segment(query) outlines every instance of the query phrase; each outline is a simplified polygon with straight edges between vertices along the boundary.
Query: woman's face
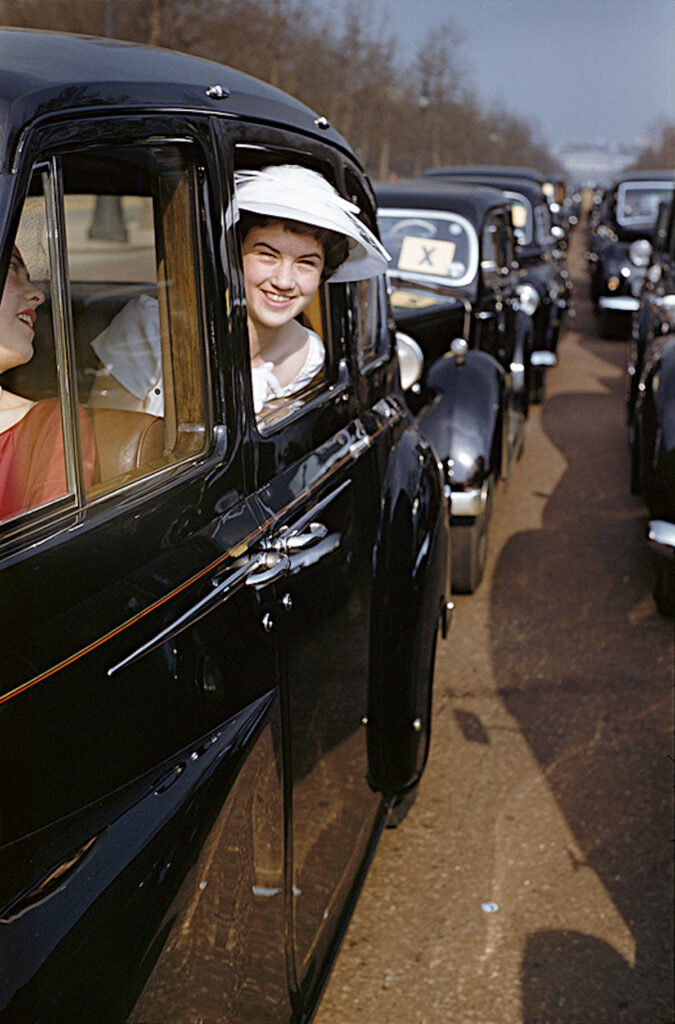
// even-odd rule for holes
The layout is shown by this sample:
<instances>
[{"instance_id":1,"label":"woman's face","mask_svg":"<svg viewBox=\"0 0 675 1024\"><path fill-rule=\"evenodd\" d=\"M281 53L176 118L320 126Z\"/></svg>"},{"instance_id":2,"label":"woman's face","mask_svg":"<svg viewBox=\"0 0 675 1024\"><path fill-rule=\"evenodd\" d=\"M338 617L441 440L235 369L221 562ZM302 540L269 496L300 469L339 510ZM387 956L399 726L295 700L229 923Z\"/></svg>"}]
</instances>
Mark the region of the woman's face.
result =
<instances>
[{"instance_id":1,"label":"woman's face","mask_svg":"<svg viewBox=\"0 0 675 1024\"><path fill-rule=\"evenodd\" d=\"M3 292L0 301L0 372L28 362L33 356L34 327L37 307L44 301L44 294L30 282L28 272L19 251L15 246L13 250Z\"/></svg>"},{"instance_id":2,"label":"woman's face","mask_svg":"<svg viewBox=\"0 0 675 1024\"><path fill-rule=\"evenodd\" d=\"M294 318L308 306L320 284L325 258L322 244L310 235L293 233L286 230L281 223L274 222L268 225L251 227L243 242L242 250L246 295L249 320L259 329L278 329Z\"/></svg>"}]
</instances>

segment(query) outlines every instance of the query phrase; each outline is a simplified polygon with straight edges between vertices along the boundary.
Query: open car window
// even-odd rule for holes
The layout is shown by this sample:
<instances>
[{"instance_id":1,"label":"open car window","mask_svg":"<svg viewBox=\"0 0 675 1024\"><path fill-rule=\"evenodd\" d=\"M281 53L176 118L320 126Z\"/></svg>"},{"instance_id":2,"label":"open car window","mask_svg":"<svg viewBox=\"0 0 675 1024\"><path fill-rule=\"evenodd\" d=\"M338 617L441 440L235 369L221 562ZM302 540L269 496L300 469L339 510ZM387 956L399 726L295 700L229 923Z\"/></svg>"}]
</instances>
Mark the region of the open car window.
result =
<instances>
[{"instance_id":1,"label":"open car window","mask_svg":"<svg viewBox=\"0 0 675 1024\"><path fill-rule=\"evenodd\" d=\"M191 144L155 144L60 153L35 166L16 239L30 273L45 295L35 322L34 355L7 373L2 384L34 403L29 418L37 424L30 444L38 451L55 448L39 472L58 483L24 494L5 518L12 518L56 501L82 504L204 452L208 435L208 384L202 325L197 174L197 157Z\"/></svg>"},{"instance_id":2,"label":"open car window","mask_svg":"<svg viewBox=\"0 0 675 1024\"><path fill-rule=\"evenodd\" d=\"M339 325L345 302L344 285L333 285L329 281L321 284L307 307L296 318L309 334L309 343L304 363L290 382L280 382L274 373L272 364L250 365L252 398L257 429L262 434L274 432L289 416L299 413L307 404L323 394L337 381L340 354L337 350L341 333ZM264 147L241 145L235 148L235 166L237 170L257 170L270 164L287 163L306 163L304 156L291 151L270 151ZM242 248L241 223L239 219L236 230L238 248ZM330 169L322 166L311 168L321 172L330 180Z\"/></svg>"}]
</instances>

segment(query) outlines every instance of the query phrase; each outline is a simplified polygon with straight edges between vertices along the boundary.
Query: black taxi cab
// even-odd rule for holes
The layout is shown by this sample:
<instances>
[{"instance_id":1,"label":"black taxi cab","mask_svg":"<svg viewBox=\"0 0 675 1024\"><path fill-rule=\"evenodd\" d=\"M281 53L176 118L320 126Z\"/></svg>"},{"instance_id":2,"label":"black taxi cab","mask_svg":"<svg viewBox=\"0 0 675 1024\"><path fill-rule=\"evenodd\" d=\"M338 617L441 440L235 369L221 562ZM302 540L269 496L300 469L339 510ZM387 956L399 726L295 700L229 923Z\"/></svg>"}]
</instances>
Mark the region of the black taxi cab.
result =
<instances>
[{"instance_id":1,"label":"black taxi cab","mask_svg":"<svg viewBox=\"0 0 675 1024\"><path fill-rule=\"evenodd\" d=\"M381 829L400 820L415 794L428 752L435 643L449 616L448 514L438 461L404 403L384 275L322 284L307 315L326 352L323 369L302 392L255 415L235 185L236 172L294 163L320 173L376 234L374 195L357 159L328 122L285 94L230 69L191 57L107 40L3 29L0 33L0 286L3 296L0 331L32 338L33 355L3 364L3 424L21 417L22 453L11 428L0 430L1 485L20 459L34 467L31 486L0 505L0 762L0 1021L305 1021L311 1016ZM16 274L26 295L12 308Z\"/></svg>"}]
</instances>

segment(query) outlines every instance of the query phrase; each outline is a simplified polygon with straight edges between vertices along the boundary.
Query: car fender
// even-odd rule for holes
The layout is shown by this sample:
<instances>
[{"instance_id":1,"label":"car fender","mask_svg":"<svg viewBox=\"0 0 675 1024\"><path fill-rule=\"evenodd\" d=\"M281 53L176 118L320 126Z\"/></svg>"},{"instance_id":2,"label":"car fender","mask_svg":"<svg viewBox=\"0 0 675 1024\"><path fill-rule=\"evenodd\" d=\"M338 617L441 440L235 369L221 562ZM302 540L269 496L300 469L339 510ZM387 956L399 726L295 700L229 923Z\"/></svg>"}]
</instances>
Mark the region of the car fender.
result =
<instances>
[{"instance_id":1,"label":"car fender","mask_svg":"<svg viewBox=\"0 0 675 1024\"><path fill-rule=\"evenodd\" d=\"M374 556L374 583L371 625L376 642L371 643L367 734L370 785L388 795L400 794L417 784L426 763L430 738L432 677L436 640L450 593L449 562L449 519L440 469L433 449L415 427L407 428L391 449L384 480L380 522Z\"/></svg>"},{"instance_id":2,"label":"car fender","mask_svg":"<svg viewBox=\"0 0 675 1024\"><path fill-rule=\"evenodd\" d=\"M496 359L484 352L469 349L463 362L451 355L445 356L431 366L425 382L434 399L421 411L418 421L421 430L431 443L439 459L447 471L452 470L447 480L450 485L465 486L470 483L479 486L491 471L497 480L502 470L502 442L504 411L505 372ZM478 472L481 480L472 480Z\"/></svg>"}]
</instances>

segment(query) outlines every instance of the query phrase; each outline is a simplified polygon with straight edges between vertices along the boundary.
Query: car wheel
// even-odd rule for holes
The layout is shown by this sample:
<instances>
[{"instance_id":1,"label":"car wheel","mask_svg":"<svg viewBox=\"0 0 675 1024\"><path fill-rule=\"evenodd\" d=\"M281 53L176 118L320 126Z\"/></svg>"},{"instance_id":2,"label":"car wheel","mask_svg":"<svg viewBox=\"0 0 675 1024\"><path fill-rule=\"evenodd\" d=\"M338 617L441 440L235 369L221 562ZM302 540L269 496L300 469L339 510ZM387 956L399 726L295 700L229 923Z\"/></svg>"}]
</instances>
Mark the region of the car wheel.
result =
<instances>
[{"instance_id":1,"label":"car wheel","mask_svg":"<svg viewBox=\"0 0 675 1024\"><path fill-rule=\"evenodd\" d=\"M493 484L491 479L488 484L488 494L484 510L479 516L453 520L451 527L451 562L452 590L456 593L471 594L476 590L482 579L486 562L489 525L492 507Z\"/></svg>"},{"instance_id":2,"label":"car wheel","mask_svg":"<svg viewBox=\"0 0 675 1024\"><path fill-rule=\"evenodd\" d=\"M634 495L640 495L642 491L640 460L640 450L638 429L634 421L629 429L630 463L630 492Z\"/></svg>"},{"instance_id":3,"label":"car wheel","mask_svg":"<svg viewBox=\"0 0 675 1024\"><path fill-rule=\"evenodd\" d=\"M626 316L611 310L598 310L598 336L604 340L626 340L630 334L630 320L626 321Z\"/></svg>"},{"instance_id":4,"label":"car wheel","mask_svg":"<svg viewBox=\"0 0 675 1024\"><path fill-rule=\"evenodd\" d=\"M546 389L546 367L533 367L531 371L531 377L529 393L529 400L531 404L540 404L544 401Z\"/></svg>"},{"instance_id":5,"label":"car wheel","mask_svg":"<svg viewBox=\"0 0 675 1024\"><path fill-rule=\"evenodd\" d=\"M655 562L654 571L653 594L654 600L659 611L664 616L670 618L675 617L675 562L671 559L655 554L654 558Z\"/></svg>"}]
</instances>

